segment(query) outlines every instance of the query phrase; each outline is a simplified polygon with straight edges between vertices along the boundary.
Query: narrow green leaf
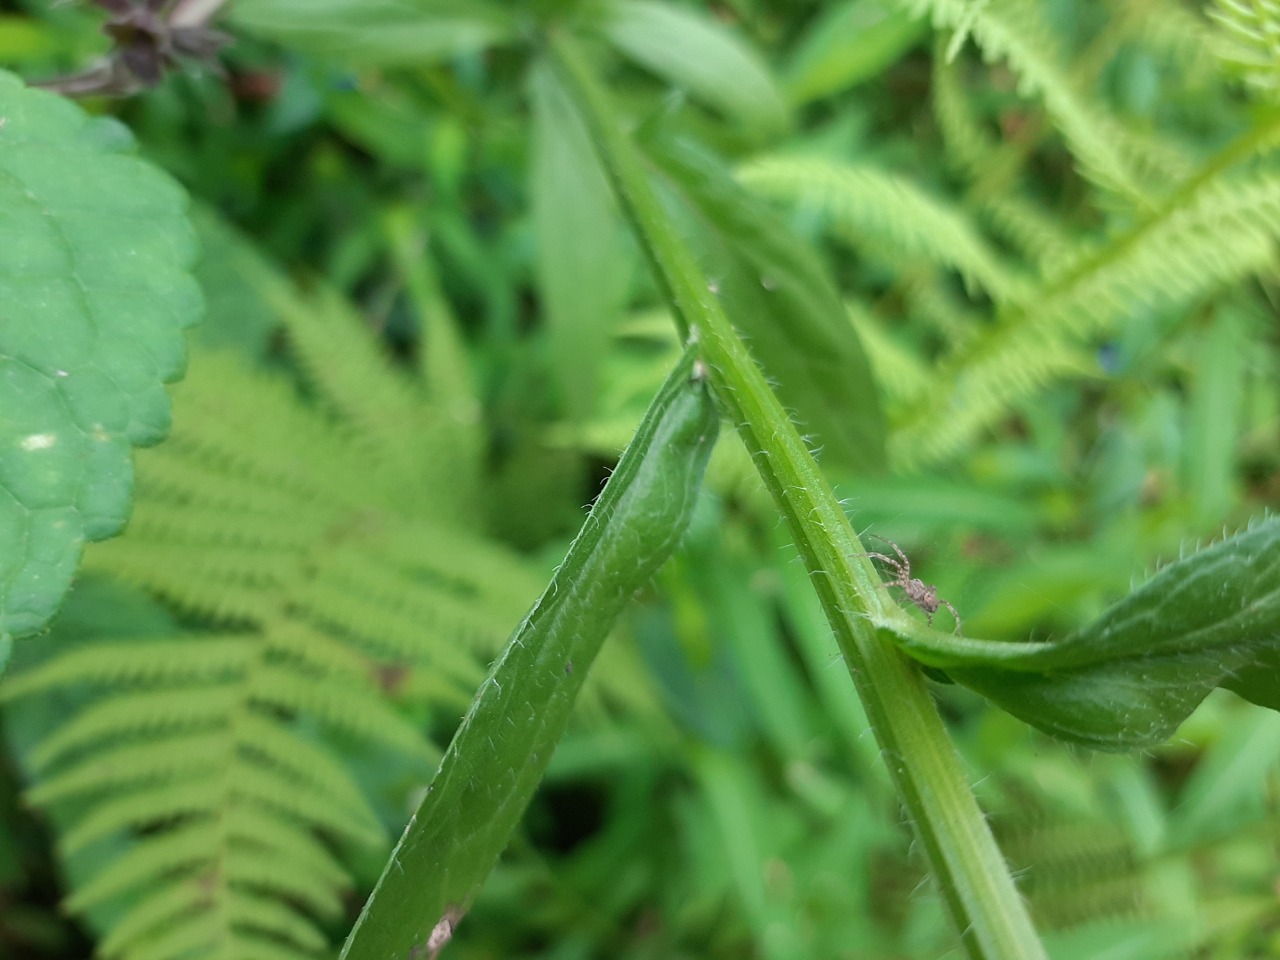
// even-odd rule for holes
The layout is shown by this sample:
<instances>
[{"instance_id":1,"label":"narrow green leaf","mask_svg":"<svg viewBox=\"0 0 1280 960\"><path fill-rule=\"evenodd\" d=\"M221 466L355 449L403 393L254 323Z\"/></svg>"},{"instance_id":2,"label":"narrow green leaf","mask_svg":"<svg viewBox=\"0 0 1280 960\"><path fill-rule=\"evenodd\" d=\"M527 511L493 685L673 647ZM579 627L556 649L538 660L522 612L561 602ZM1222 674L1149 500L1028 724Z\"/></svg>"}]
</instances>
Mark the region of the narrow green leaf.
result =
<instances>
[{"instance_id":1,"label":"narrow green leaf","mask_svg":"<svg viewBox=\"0 0 1280 960\"><path fill-rule=\"evenodd\" d=\"M1232 723L1221 739L1212 745L1199 760L1179 795L1169 828L1175 842L1190 842L1224 834L1239 827L1242 816L1252 819L1266 811L1277 769L1280 765L1280 714L1258 710Z\"/></svg>"},{"instance_id":2,"label":"narrow green leaf","mask_svg":"<svg viewBox=\"0 0 1280 960\"><path fill-rule=\"evenodd\" d=\"M250 32L320 55L332 56L351 63L373 65L417 65L473 53L511 39L516 29L510 10L498 4L477 0L238 0L231 8L231 21Z\"/></svg>"},{"instance_id":3,"label":"narrow green leaf","mask_svg":"<svg viewBox=\"0 0 1280 960\"><path fill-rule=\"evenodd\" d=\"M1196 352L1196 361L1191 380L1185 458L1186 481L1197 520L1211 524L1227 514L1233 501L1232 488L1236 472L1235 447L1239 433L1245 364L1245 341L1241 317L1228 306L1220 305Z\"/></svg>"},{"instance_id":4,"label":"narrow green leaf","mask_svg":"<svg viewBox=\"0 0 1280 960\"><path fill-rule=\"evenodd\" d=\"M616 208L583 124L553 71L539 62L531 75L533 126L530 193L532 200L539 290L549 328L551 358L571 418L581 419L591 412L597 384L599 366L624 300L630 265L622 242Z\"/></svg>"},{"instance_id":5,"label":"narrow green leaf","mask_svg":"<svg viewBox=\"0 0 1280 960\"><path fill-rule=\"evenodd\" d=\"M40 630L61 602L77 566L84 542L114 536L127 518L132 484L131 446L157 443L169 429L170 406L164 384L180 378L186 362L182 329L198 321L202 311L201 293L189 271L197 251L184 192L164 174L132 154L132 137L115 121L91 118L73 104L48 93L25 89L19 79L0 71L0 637Z\"/></svg>"},{"instance_id":6,"label":"narrow green leaf","mask_svg":"<svg viewBox=\"0 0 1280 960\"><path fill-rule=\"evenodd\" d=\"M600 646L633 593L650 579L678 543L687 525L718 428L718 418L689 351L665 383L549 586L519 627L474 699L422 804L406 830L342 952L342 960L377 960L434 955L468 907L519 821L564 730L577 695Z\"/></svg>"},{"instance_id":7,"label":"narrow green leaf","mask_svg":"<svg viewBox=\"0 0 1280 960\"><path fill-rule=\"evenodd\" d=\"M646 152L696 213L698 221L692 238L706 264L711 286L746 338L756 345L755 356L775 382L777 394L815 438L827 464L864 473L878 472L884 465L885 432L878 394L866 355L835 286L816 254L761 200L740 187L722 166L687 142L653 133L643 142Z\"/></svg>"},{"instance_id":8,"label":"narrow green leaf","mask_svg":"<svg viewBox=\"0 0 1280 960\"><path fill-rule=\"evenodd\" d=\"M1121 751L1152 746L1166 740L1214 687L1225 687L1262 706L1280 709L1280 519L1272 519L1168 566L1089 625L1056 643L1003 643L940 635L889 617L882 622L910 653L977 691L1022 720L1057 737L1105 750Z\"/></svg>"},{"instance_id":9,"label":"narrow green leaf","mask_svg":"<svg viewBox=\"0 0 1280 960\"><path fill-rule=\"evenodd\" d=\"M784 74L784 84L789 100L798 105L848 90L880 74L929 32L928 22L898 7L889 0L850 0L828 7L799 42Z\"/></svg>"},{"instance_id":10,"label":"narrow green leaf","mask_svg":"<svg viewBox=\"0 0 1280 960\"><path fill-rule=\"evenodd\" d=\"M784 128L787 122L787 105L762 59L732 33L706 15L671 3L652 0L611 0L603 28L608 39L628 57L690 93L694 97L736 119L749 129L772 133Z\"/></svg>"}]
</instances>

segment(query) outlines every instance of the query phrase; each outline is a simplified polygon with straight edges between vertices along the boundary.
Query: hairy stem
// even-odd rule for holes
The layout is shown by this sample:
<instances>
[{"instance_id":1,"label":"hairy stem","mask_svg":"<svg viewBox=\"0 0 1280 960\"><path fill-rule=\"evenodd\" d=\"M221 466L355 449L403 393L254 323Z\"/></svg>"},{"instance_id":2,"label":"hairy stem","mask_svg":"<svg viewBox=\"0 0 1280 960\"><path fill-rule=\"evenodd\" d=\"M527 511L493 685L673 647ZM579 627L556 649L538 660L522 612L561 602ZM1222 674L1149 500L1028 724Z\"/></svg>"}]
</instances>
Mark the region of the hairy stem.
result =
<instances>
[{"instance_id":1,"label":"hairy stem","mask_svg":"<svg viewBox=\"0 0 1280 960\"><path fill-rule=\"evenodd\" d=\"M585 118L615 188L666 297L683 320L711 368L717 399L744 439L762 477L787 522L839 644L903 804L911 816L969 957L1032 960L1046 956L979 807L917 667L875 630L867 615L880 615L885 601L876 588L877 578L831 488L734 329L688 247L661 206L635 145L618 129L613 105L574 41L561 33L550 38L554 59Z\"/></svg>"}]
</instances>

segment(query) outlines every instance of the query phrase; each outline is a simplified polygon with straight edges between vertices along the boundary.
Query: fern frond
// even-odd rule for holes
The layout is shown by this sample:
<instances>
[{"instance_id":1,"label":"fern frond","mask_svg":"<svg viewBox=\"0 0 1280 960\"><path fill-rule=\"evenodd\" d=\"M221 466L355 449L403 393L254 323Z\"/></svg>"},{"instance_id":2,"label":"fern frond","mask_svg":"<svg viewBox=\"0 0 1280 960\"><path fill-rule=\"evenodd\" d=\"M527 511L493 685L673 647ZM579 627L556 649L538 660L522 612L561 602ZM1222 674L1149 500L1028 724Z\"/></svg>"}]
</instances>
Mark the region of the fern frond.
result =
<instances>
[{"instance_id":1,"label":"fern frond","mask_svg":"<svg viewBox=\"0 0 1280 960\"><path fill-rule=\"evenodd\" d=\"M158 785L148 784L142 789L115 791L95 799L90 813L77 821L74 827L64 832L59 839L59 846L64 855L73 856L92 844L128 830L143 830L152 823L208 816L214 811L219 801L218 778L217 774L199 778L189 777L182 782Z\"/></svg>"},{"instance_id":2,"label":"fern frond","mask_svg":"<svg viewBox=\"0 0 1280 960\"><path fill-rule=\"evenodd\" d=\"M162 886L141 900L130 912L128 918L115 926L100 942L99 951L104 957L115 958L123 955L140 940L157 928L170 923L177 917L208 905L207 893L191 882ZM155 951L153 946L151 955L164 956L163 951Z\"/></svg>"},{"instance_id":3,"label":"fern frond","mask_svg":"<svg viewBox=\"0 0 1280 960\"><path fill-rule=\"evenodd\" d=\"M1078 344L1136 310L1165 310L1187 304L1221 286L1273 266L1280 223L1275 198L1279 186L1273 173L1248 178L1198 177L1179 197L1130 231L1054 271L1041 292L1029 301L1035 307L1017 311L947 359L928 399L904 418L890 444L904 466L940 460L961 447L977 431L995 421L1017 401L1050 380L1070 374L1088 374L1095 365L1080 354ZM1267 132L1260 129L1252 137L1266 140Z\"/></svg>"},{"instance_id":4,"label":"fern frond","mask_svg":"<svg viewBox=\"0 0 1280 960\"><path fill-rule=\"evenodd\" d=\"M1280 3L1275 0L1218 0L1207 12L1219 27L1213 48L1221 60L1238 72L1249 86L1273 102L1280 97Z\"/></svg>"},{"instance_id":5,"label":"fern frond","mask_svg":"<svg viewBox=\"0 0 1280 960\"><path fill-rule=\"evenodd\" d=\"M753 161L738 172L743 184L765 195L803 204L820 212L839 236L863 248L886 245L900 254L958 270L966 280L978 284L999 301L1018 299L1023 287L1022 279L1007 267L963 215L935 199L904 178L869 167L837 164L817 159L776 158Z\"/></svg>"},{"instance_id":6,"label":"fern frond","mask_svg":"<svg viewBox=\"0 0 1280 960\"><path fill-rule=\"evenodd\" d=\"M986 322L986 318L960 299L942 282L943 278L936 273L911 277L903 286L903 292L909 315L937 333L954 350L971 341Z\"/></svg>"},{"instance_id":7,"label":"fern frond","mask_svg":"<svg viewBox=\"0 0 1280 960\"><path fill-rule=\"evenodd\" d=\"M334 291L323 287L304 300L283 284L268 290L290 335L290 341L320 399L340 421L354 427L353 438L371 471L379 474L384 488L396 498L392 503L450 525L471 526L479 515L478 470L482 439L478 418L460 418L444 407L431 403L426 389L390 364L354 310ZM450 483L460 466L473 481L470 485ZM421 489L433 490L433 503L414 502Z\"/></svg>"},{"instance_id":8,"label":"fern frond","mask_svg":"<svg viewBox=\"0 0 1280 960\"><path fill-rule=\"evenodd\" d=\"M983 213L990 226L1045 273L1055 264L1079 257L1083 246L1079 238L1065 230L1060 221L1031 201L1014 193L1007 193L985 200Z\"/></svg>"},{"instance_id":9,"label":"fern frond","mask_svg":"<svg viewBox=\"0 0 1280 960\"><path fill-rule=\"evenodd\" d=\"M960 82L958 68L955 61L946 57L939 45L934 52L932 86L934 113L949 157L972 179L978 179L988 167L998 148L997 140L985 129L971 108L970 101Z\"/></svg>"},{"instance_id":10,"label":"fern frond","mask_svg":"<svg viewBox=\"0 0 1280 960\"><path fill-rule=\"evenodd\" d=\"M68 900L69 908L81 912L108 901L124 903L122 918L102 942L104 955L135 960L200 954L238 960L231 943L264 934L293 960L322 952L327 942L315 918L336 918L349 877L326 848L326 842L376 848L387 838L357 783L329 752L300 732L307 726L327 723L423 762L430 756L420 733L383 703L370 681L334 683L307 671L305 661L281 658L256 636L213 638L210 656L200 656L203 639L103 642L40 666L4 689L8 700L33 696L74 683L92 691L95 697L41 743L30 759L45 772L30 799L73 816L60 832L60 849L71 858L102 842L125 843L126 852L102 863Z\"/></svg>"},{"instance_id":11,"label":"fern frond","mask_svg":"<svg viewBox=\"0 0 1280 960\"><path fill-rule=\"evenodd\" d=\"M135 744L124 744L105 756L98 756L63 771L43 778L38 785L27 792L27 800L41 806L72 797L135 786L144 783L188 778L219 765L230 743L221 731Z\"/></svg>"},{"instance_id":12,"label":"fern frond","mask_svg":"<svg viewBox=\"0 0 1280 960\"><path fill-rule=\"evenodd\" d=\"M967 36L972 36L988 61L1004 60L1019 80L1019 92L1024 96L1041 98L1056 127L1060 130L1084 174L1101 185L1131 197L1142 199L1147 195L1128 158L1115 148L1114 135L1123 131L1123 125L1115 121L1102 108L1078 94L1061 65L1064 61L1053 33L1041 19L1036 4L1019 0L899 0L899 4L919 16L930 16L936 29L956 31L952 44L953 50Z\"/></svg>"},{"instance_id":13,"label":"fern frond","mask_svg":"<svg viewBox=\"0 0 1280 960\"><path fill-rule=\"evenodd\" d=\"M114 859L90 881L79 888L64 902L68 910L78 912L135 890L156 878L190 869L204 860L207 851L221 840L219 825L211 821L200 820L190 822L138 845Z\"/></svg>"},{"instance_id":14,"label":"fern frond","mask_svg":"<svg viewBox=\"0 0 1280 960\"><path fill-rule=\"evenodd\" d=\"M1199 14L1177 0L1165 0L1136 4L1125 1L1115 5L1117 15L1125 18L1125 34L1128 39L1156 55L1177 68L1178 81L1189 87L1203 86L1215 80L1219 74L1212 50L1216 39L1209 23Z\"/></svg>"},{"instance_id":15,"label":"fern frond","mask_svg":"<svg viewBox=\"0 0 1280 960\"><path fill-rule=\"evenodd\" d=\"M302 674L283 665L265 664L252 675L246 694L254 703L279 710L313 716L336 729L376 742L381 742L410 755L429 756L421 734L371 691L362 693L350 683Z\"/></svg>"},{"instance_id":16,"label":"fern frond","mask_svg":"<svg viewBox=\"0 0 1280 960\"><path fill-rule=\"evenodd\" d=\"M850 318L868 355L872 370L883 394L893 407L900 407L914 401L927 390L931 372L914 353L893 339L870 313L859 305L846 303Z\"/></svg>"},{"instance_id":17,"label":"fern frond","mask_svg":"<svg viewBox=\"0 0 1280 960\"><path fill-rule=\"evenodd\" d=\"M111 649L95 646L69 652L34 669L8 677L0 690L0 702L48 692L54 689L79 684L117 684L128 681L150 681L212 679L226 675L237 676L246 670L254 655L254 646L239 636L203 635L197 645L189 640L120 642Z\"/></svg>"},{"instance_id":18,"label":"fern frond","mask_svg":"<svg viewBox=\"0 0 1280 960\"><path fill-rule=\"evenodd\" d=\"M81 711L36 747L31 754L31 761L37 769L42 769L76 751L99 743L164 730L198 731L223 723L233 707L238 692L233 683L214 687L186 687L145 691L127 699L105 699Z\"/></svg>"}]
</instances>

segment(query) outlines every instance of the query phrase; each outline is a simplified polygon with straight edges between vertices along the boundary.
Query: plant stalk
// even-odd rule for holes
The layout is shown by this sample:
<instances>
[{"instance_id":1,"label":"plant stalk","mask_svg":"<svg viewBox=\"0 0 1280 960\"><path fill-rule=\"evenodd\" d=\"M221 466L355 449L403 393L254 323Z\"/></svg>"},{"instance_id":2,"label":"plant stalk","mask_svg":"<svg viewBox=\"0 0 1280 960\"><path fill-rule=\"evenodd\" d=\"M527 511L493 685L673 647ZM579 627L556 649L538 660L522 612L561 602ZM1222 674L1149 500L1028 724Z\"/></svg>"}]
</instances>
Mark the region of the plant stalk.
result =
<instances>
[{"instance_id":1,"label":"plant stalk","mask_svg":"<svg viewBox=\"0 0 1280 960\"><path fill-rule=\"evenodd\" d=\"M868 615L881 615L885 601L876 575L829 484L734 329L689 248L662 207L637 149L616 123L617 112L573 38L557 32L548 38L553 58L586 121L618 197L651 264L656 279L710 367L717 400L741 434L764 481L787 522L833 630L900 797L913 822L968 956L985 960L1037 960L1046 956L1023 902L966 779L966 775L917 666L875 629Z\"/></svg>"}]
</instances>

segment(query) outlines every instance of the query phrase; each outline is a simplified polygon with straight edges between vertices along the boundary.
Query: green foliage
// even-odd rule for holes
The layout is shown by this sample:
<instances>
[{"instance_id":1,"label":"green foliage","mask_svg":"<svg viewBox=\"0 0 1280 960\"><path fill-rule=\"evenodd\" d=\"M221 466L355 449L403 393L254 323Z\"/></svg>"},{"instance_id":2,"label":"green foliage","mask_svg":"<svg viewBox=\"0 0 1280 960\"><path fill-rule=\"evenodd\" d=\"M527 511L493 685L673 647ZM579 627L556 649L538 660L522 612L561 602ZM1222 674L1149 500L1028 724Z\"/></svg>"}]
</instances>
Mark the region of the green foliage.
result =
<instances>
[{"instance_id":1,"label":"green foliage","mask_svg":"<svg viewBox=\"0 0 1280 960\"><path fill-rule=\"evenodd\" d=\"M759 133L773 134L787 122L785 103L770 72L759 56L703 13L657 0L608 0L601 30L626 56Z\"/></svg>"},{"instance_id":2,"label":"green foliage","mask_svg":"<svg viewBox=\"0 0 1280 960\"><path fill-rule=\"evenodd\" d=\"M188 271L195 256L194 237L185 216L186 196L168 177L135 155L129 132L110 119L92 119L74 106L47 93L29 90L13 75L0 72L0 144L4 217L0 225L0 424L0 671L7 659L12 635L38 631L53 614L71 583L85 540L100 540L118 533L128 514L132 481L131 447L160 441L169 427L169 401L163 385L180 377L185 361L181 329L200 319L201 296Z\"/></svg>"},{"instance_id":3,"label":"green foliage","mask_svg":"<svg viewBox=\"0 0 1280 960\"><path fill-rule=\"evenodd\" d=\"M424 799L344 947L343 957L374 958L442 947L472 902L520 819L564 732L587 672L630 597L658 571L685 533L718 430L720 416L709 395L703 374L695 373L695 354L688 350L661 389L551 582L515 632L476 695Z\"/></svg>"},{"instance_id":4,"label":"green foliage","mask_svg":"<svg viewBox=\"0 0 1280 960\"><path fill-rule=\"evenodd\" d=\"M905 5L920 15L929 14L936 29L953 31L946 54L951 59L970 35L988 61L1005 61L1017 77L1020 94L1039 98L1071 148L1083 173L1102 185L1132 198L1145 199L1146 190L1138 180L1132 159L1118 150L1112 132L1121 127L1099 106L1079 95L1062 64L1062 56L1051 27L1043 21L1037 5L1000 0L971 4L955 0L909 0Z\"/></svg>"},{"instance_id":5,"label":"green foliage","mask_svg":"<svg viewBox=\"0 0 1280 960\"><path fill-rule=\"evenodd\" d=\"M983 289L997 303L1019 299L1025 285L962 215L930 197L904 178L872 168L830 165L815 161L784 159L765 159L752 162L738 173L744 185L766 196L789 201L820 212L835 232L869 255L908 261L919 260L957 270L967 283Z\"/></svg>"},{"instance_id":6,"label":"green foliage","mask_svg":"<svg viewBox=\"0 0 1280 960\"><path fill-rule=\"evenodd\" d=\"M1165 742L1210 691L1221 685L1262 706L1280 709L1280 693L1275 682L1280 624L1277 577L1280 572L1280 522L1273 519L1172 564L1078 632L1053 643L1026 644L936 639L931 632L908 630L903 642L906 648L1029 723L1059 737L1099 749L1124 751Z\"/></svg>"},{"instance_id":7,"label":"green foliage","mask_svg":"<svg viewBox=\"0 0 1280 960\"><path fill-rule=\"evenodd\" d=\"M337 295L325 291L302 301L277 282L269 289L314 396L308 407L281 375L249 370L234 354L199 352L177 401L179 427L170 441L138 463L139 504L127 537L88 558L89 567L144 586L187 614L224 627L214 632L106 639L64 653L14 676L2 693L9 701L85 689L94 697L35 744L27 759L37 784L29 799L58 813L61 849L67 857L123 838L126 851L90 872L67 903L77 912L116 903L102 945L114 957L175 957L196 946L227 959L256 954L311 956L321 949L352 879L328 845L382 847L387 837L360 785L334 752L333 735L356 739L422 766L434 753L420 728L387 700L459 705L482 676L482 657L495 649L537 583L518 561L477 534L477 423L432 400L430 390L392 369Z\"/></svg>"},{"instance_id":8,"label":"green foliage","mask_svg":"<svg viewBox=\"0 0 1280 960\"><path fill-rule=\"evenodd\" d=\"M840 93L875 77L901 57L904 51L919 41L926 33L926 23L885 0L846 0L829 6L796 45L783 71L787 94L793 103L802 104Z\"/></svg>"},{"instance_id":9,"label":"green foliage","mask_svg":"<svg viewBox=\"0 0 1280 960\"><path fill-rule=\"evenodd\" d=\"M1219 0L1208 13L1220 27L1216 48L1221 59L1240 72L1248 84L1273 101L1280 82L1280 7L1268 0Z\"/></svg>"},{"instance_id":10,"label":"green foliage","mask_svg":"<svg viewBox=\"0 0 1280 960\"><path fill-rule=\"evenodd\" d=\"M905 819L886 760L903 759L897 784L935 785L941 732L884 751L875 737L927 699L914 666L886 664L894 639L1009 704L1026 724L959 682L928 687L965 762L950 780L961 797L969 780L1054 960L1274 955L1277 715L1227 691L1275 703L1267 559L1280 473L1280 347L1275 339L1276 132L1272 11L1266 3L729 0L725 2L238 0L219 9L222 76L188 64L133 100L90 104L118 116L195 197L208 321L193 332L192 379L178 390L173 444L141 454L134 526L98 550L50 636L17 640L1 719L10 762L0 773L0 954L46 959L163 954L200 937L228 957L332 955L386 864L383 858L500 644L540 588L685 344L672 319L723 309L750 349L715 372L742 387L754 360L806 435L801 443L763 385L731 419L750 436L721 438L684 542L618 622L520 825L441 957L837 957L936 957L957 951L946 910L985 899L944 870L940 897L923 857L964 829L938 805ZM546 66L558 36L569 35L609 94L605 126L643 148L631 176L658 189L647 227L663 252L691 245L678 303L625 241L572 104ZM29 4L0 18L0 54L35 79L76 74L109 49L96 4ZM918 577L961 611L964 635L930 632L900 590L881 589L841 517L901 545ZM54 904L102 888L120 863L141 863L135 887L64 917ZM1139 754L1085 752L1027 724L1099 742L1144 745ZM1143 572L1225 528L1249 531L1148 576ZM820 496L817 473L787 474L810 448L842 500ZM799 557L759 475L762 470L801 536ZM1243 593L1214 593L1211 569L1227 569ZM198 831L212 822L234 841L215 849ZM1242 596L1257 629L1229 628ZM166 723L110 735L154 710ZM1126 612L1165 627L1148 639Z\"/></svg>"},{"instance_id":11,"label":"green foliage","mask_svg":"<svg viewBox=\"0 0 1280 960\"><path fill-rule=\"evenodd\" d=\"M539 286L545 309L551 354L559 378L571 391L564 404L572 417L584 417L593 406L598 370L612 328L621 311L631 268L617 223L617 212L579 116L552 72L541 65L534 67L531 79L533 141L530 165L530 191L537 245Z\"/></svg>"},{"instance_id":12,"label":"green foliage","mask_svg":"<svg viewBox=\"0 0 1280 960\"><path fill-rule=\"evenodd\" d=\"M494 43L509 39L514 31L512 17L501 5L483 0L419 0L413 3L387 0L247 0L234 5L235 22L252 32L323 55L339 55L346 59L376 65L405 65L445 59L484 49Z\"/></svg>"}]
</instances>

